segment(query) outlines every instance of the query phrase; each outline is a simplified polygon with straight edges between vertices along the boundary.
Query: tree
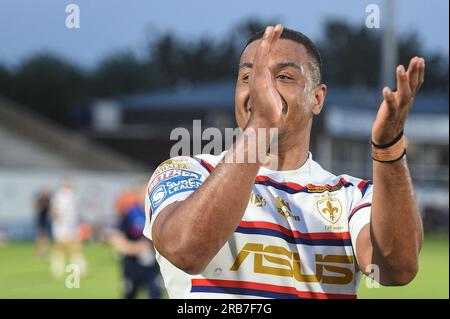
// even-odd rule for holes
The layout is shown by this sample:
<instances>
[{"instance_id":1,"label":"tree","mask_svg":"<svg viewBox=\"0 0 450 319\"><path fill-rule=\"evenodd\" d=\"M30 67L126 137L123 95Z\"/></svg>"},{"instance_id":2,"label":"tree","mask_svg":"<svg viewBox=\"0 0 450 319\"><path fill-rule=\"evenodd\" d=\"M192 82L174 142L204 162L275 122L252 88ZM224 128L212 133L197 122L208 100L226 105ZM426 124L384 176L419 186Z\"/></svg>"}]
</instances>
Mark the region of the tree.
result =
<instances>
[{"instance_id":1,"label":"tree","mask_svg":"<svg viewBox=\"0 0 450 319\"><path fill-rule=\"evenodd\" d=\"M428 90L435 90L448 91L448 81L449 73L448 58L446 62L445 56L435 53L424 52L420 42L421 42L419 36L415 33L413 33L401 38L399 49L399 62L406 65L412 57L416 55L423 56L426 60L426 66L425 81L423 85L423 89Z\"/></svg>"},{"instance_id":2,"label":"tree","mask_svg":"<svg viewBox=\"0 0 450 319\"><path fill-rule=\"evenodd\" d=\"M322 54L324 62L324 78L327 83L343 86L356 86L379 87L381 64L381 31L377 31L373 29L369 29L363 26L356 28L347 23L342 21L335 20L329 22L325 25L323 38L319 43L320 50ZM442 55L425 52L420 44L420 40L417 34L413 33L407 35L402 35L398 37L398 62L407 66L411 58L415 56L423 56L427 62L427 67L425 81L423 89L439 89L448 90L448 63Z\"/></svg>"},{"instance_id":3,"label":"tree","mask_svg":"<svg viewBox=\"0 0 450 319\"><path fill-rule=\"evenodd\" d=\"M154 71L158 78L157 87L172 87L180 81L180 67L183 61L183 56L186 50L180 42L171 34L164 34L154 43L150 43L150 64L154 69Z\"/></svg>"},{"instance_id":4,"label":"tree","mask_svg":"<svg viewBox=\"0 0 450 319\"><path fill-rule=\"evenodd\" d=\"M5 67L1 65L0 66L0 95L5 95L3 96L11 97L12 93L12 87L14 79L13 76L9 70Z\"/></svg>"},{"instance_id":5,"label":"tree","mask_svg":"<svg viewBox=\"0 0 450 319\"><path fill-rule=\"evenodd\" d=\"M380 76L380 34L375 32L364 27L360 28L353 28L349 25L340 21L330 21L325 25L324 32L324 39L318 43L324 62L323 72L324 79L326 82L341 86L377 86Z\"/></svg>"},{"instance_id":6,"label":"tree","mask_svg":"<svg viewBox=\"0 0 450 319\"><path fill-rule=\"evenodd\" d=\"M84 74L76 67L56 57L49 55L37 55L24 62L16 71L12 92L12 96L17 101L37 112L47 116L54 120L64 124L68 124L69 105L75 103L81 99L86 97L86 79Z\"/></svg>"},{"instance_id":7,"label":"tree","mask_svg":"<svg viewBox=\"0 0 450 319\"><path fill-rule=\"evenodd\" d=\"M148 90L152 88L156 82L153 77L149 63L139 61L131 52L123 52L107 57L90 76L90 92L92 96L109 96L119 94L131 93L144 90Z\"/></svg>"}]
</instances>

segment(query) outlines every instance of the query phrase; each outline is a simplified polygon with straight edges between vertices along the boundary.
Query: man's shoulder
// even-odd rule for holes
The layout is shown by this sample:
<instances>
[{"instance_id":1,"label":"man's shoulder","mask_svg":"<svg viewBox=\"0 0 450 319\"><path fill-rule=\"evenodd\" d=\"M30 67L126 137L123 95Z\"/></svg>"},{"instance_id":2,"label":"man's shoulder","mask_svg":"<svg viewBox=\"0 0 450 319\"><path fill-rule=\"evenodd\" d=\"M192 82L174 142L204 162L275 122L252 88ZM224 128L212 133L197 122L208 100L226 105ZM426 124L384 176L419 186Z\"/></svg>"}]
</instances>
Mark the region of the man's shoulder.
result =
<instances>
[{"instance_id":1,"label":"man's shoulder","mask_svg":"<svg viewBox=\"0 0 450 319\"><path fill-rule=\"evenodd\" d=\"M168 159L161 163L154 171L150 180L152 185L166 179L177 177L187 177L206 178L218 163L221 157L208 154L201 154L193 156L176 156Z\"/></svg>"},{"instance_id":2,"label":"man's shoulder","mask_svg":"<svg viewBox=\"0 0 450 319\"><path fill-rule=\"evenodd\" d=\"M196 164L199 162L193 158L189 156L177 156L168 159L159 164L158 166L153 173L153 176L157 176L165 172L173 170L192 170L196 168Z\"/></svg>"},{"instance_id":3,"label":"man's shoulder","mask_svg":"<svg viewBox=\"0 0 450 319\"><path fill-rule=\"evenodd\" d=\"M188 163L197 163L202 161L216 165L218 164L225 154L225 151L218 155L204 154L199 154L192 156L178 156L172 157L159 164L158 168L187 168Z\"/></svg>"},{"instance_id":4,"label":"man's shoulder","mask_svg":"<svg viewBox=\"0 0 450 319\"><path fill-rule=\"evenodd\" d=\"M211 164L215 166L216 165L222 160L226 153L226 151L225 151L218 155L204 154L197 154L192 157L198 161L203 161Z\"/></svg>"}]
</instances>

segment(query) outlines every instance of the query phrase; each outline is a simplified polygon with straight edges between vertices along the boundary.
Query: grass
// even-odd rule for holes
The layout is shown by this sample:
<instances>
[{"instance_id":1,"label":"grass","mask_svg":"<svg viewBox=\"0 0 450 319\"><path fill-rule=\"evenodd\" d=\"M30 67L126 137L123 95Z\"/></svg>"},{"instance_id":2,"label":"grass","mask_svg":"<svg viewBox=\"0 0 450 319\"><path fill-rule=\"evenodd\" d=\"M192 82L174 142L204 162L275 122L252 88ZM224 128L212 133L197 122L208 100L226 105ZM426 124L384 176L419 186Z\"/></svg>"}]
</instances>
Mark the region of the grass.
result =
<instances>
[{"instance_id":1,"label":"grass","mask_svg":"<svg viewBox=\"0 0 450 319\"><path fill-rule=\"evenodd\" d=\"M65 279L55 279L50 275L48 260L36 257L33 245L29 243L15 243L4 247L0 247L0 298L119 298L121 289L121 277L118 259L109 246L98 244L90 244L85 247L86 258L88 262L89 272L86 277L80 279L80 288L67 289L65 285Z\"/></svg>"},{"instance_id":2,"label":"grass","mask_svg":"<svg viewBox=\"0 0 450 319\"><path fill-rule=\"evenodd\" d=\"M37 257L32 243L12 243L0 248L0 298L120 298L121 290L121 277L118 259L109 246L100 244L90 244L85 246L85 251L89 266L89 274L80 280L80 288L67 289L64 279L57 280L52 277L48 270L48 261ZM368 289L365 285L365 277L361 281L361 287L358 294L359 298L449 298L449 245L447 236L427 237L421 255L421 266L418 275L414 281L405 287L385 287ZM140 296L145 298L145 293Z\"/></svg>"},{"instance_id":3,"label":"grass","mask_svg":"<svg viewBox=\"0 0 450 319\"><path fill-rule=\"evenodd\" d=\"M421 252L419 273L411 283L402 287L392 287L366 288L366 278L362 278L360 288L358 292L358 298L369 298L373 299L384 298L388 299L395 298L418 298L422 299L435 298L449 298L449 243L448 236L434 236L425 238L424 245Z\"/></svg>"}]
</instances>

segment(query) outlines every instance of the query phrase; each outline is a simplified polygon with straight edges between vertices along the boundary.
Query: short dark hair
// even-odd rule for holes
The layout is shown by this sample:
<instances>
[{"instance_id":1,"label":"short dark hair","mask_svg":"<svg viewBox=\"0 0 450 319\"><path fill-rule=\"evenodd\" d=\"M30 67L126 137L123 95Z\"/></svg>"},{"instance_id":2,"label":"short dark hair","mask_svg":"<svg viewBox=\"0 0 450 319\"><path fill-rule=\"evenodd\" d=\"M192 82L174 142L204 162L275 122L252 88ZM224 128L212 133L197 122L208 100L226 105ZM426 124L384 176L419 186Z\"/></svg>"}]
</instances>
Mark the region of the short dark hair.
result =
<instances>
[{"instance_id":1,"label":"short dark hair","mask_svg":"<svg viewBox=\"0 0 450 319\"><path fill-rule=\"evenodd\" d=\"M286 39L294 41L304 46L310 59L311 69L312 74L313 72L314 81L316 85L321 83L322 79L322 59L319 51L313 41L304 34L298 31L287 28L283 28L283 31L280 37L282 39ZM265 29L259 31L252 35L245 45L241 55L247 46L253 42L262 38L265 32Z\"/></svg>"}]
</instances>

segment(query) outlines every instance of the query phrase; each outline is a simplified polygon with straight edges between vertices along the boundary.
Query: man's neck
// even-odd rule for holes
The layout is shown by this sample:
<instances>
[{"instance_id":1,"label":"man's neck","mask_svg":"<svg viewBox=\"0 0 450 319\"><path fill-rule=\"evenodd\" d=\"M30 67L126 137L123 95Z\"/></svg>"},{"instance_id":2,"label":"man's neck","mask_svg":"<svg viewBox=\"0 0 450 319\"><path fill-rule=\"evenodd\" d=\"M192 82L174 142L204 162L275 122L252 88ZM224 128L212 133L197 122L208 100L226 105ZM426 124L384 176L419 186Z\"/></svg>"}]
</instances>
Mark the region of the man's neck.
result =
<instances>
[{"instance_id":1,"label":"man's neck","mask_svg":"<svg viewBox=\"0 0 450 319\"><path fill-rule=\"evenodd\" d=\"M309 135L296 139L292 139L279 143L278 154L269 154L269 155L263 167L273 170L284 171L294 170L299 168L303 166L308 159L309 155Z\"/></svg>"}]
</instances>

